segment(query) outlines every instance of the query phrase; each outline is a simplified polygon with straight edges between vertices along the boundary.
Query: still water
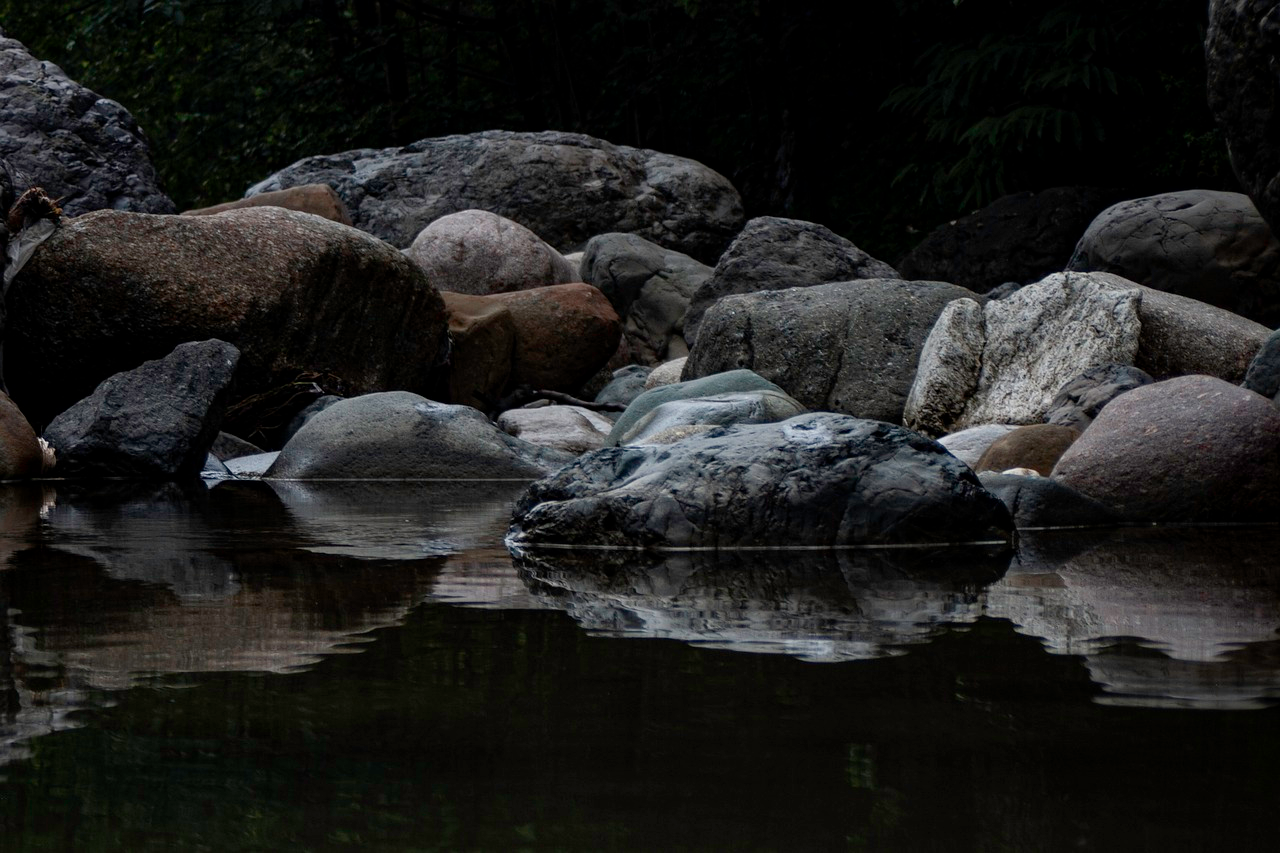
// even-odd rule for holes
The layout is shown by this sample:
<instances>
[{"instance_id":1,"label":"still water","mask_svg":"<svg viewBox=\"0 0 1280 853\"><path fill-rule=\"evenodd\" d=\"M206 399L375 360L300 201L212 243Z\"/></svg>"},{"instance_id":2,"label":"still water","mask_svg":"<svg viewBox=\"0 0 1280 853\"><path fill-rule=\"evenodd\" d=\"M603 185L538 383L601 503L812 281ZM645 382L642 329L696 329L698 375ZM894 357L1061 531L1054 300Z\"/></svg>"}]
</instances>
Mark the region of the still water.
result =
<instances>
[{"instance_id":1,"label":"still water","mask_svg":"<svg viewBox=\"0 0 1280 853\"><path fill-rule=\"evenodd\" d=\"M501 541L519 483L277 484L227 482L207 491L163 487L80 493L64 484L0 490L0 850L904 850L1275 850L1280 789L1280 532L1273 528L1153 529L1028 535L1015 555L970 550L651 556L621 553L509 555Z\"/></svg>"}]
</instances>

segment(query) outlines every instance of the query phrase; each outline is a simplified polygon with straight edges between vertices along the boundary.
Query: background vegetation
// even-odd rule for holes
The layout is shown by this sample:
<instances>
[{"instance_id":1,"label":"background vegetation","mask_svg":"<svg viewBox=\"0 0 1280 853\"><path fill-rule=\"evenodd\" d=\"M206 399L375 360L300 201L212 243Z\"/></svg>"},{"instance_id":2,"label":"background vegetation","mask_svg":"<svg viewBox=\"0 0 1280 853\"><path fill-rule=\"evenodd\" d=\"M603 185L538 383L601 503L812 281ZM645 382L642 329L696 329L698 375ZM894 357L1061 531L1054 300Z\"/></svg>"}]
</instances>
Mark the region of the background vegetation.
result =
<instances>
[{"instance_id":1,"label":"background vegetation","mask_svg":"<svg viewBox=\"0 0 1280 853\"><path fill-rule=\"evenodd\" d=\"M487 129L570 130L699 159L732 178L752 214L787 215L825 223L891 263L932 227L1009 192L1068 184L1121 186L1139 193L1194 187L1236 188L1205 103L1203 41L1207 5L1201 0L888 0L872 4L829 0L394 0L0 0L0 25L40 57L59 63L71 77L128 107L149 135L165 188L181 209L240 197L247 186L304 155L405 144L426 137Z\"/></svg>"}]
</instances>

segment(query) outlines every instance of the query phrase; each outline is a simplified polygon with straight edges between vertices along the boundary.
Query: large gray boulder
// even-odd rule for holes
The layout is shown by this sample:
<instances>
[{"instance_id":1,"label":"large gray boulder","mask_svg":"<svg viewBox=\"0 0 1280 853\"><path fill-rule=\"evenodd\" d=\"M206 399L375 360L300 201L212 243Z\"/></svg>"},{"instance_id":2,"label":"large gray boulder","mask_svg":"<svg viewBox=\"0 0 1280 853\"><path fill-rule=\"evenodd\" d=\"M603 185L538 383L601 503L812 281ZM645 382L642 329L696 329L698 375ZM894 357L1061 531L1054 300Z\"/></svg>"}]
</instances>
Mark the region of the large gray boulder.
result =
<instances>
[{"instance_id":1,"label":"large gray boulder","mask_svg":"<svg viewBox=\"0 0 1280 853\"><path fill-rule=\"evenodd\" d=\"M1148 522L1272 522L1280 512L1280 410L1265 397L1213 377L1186 376L1137 388L1111 401L1057 463L1052 477L1115 509L1126 520Z\"/></svg>"},{"instance_id":2,"label":"large gray boulder","mask_svg":"<svg viewBox=\"0 0 1280 853\"><path fill-rule=\"evenodd\" d=\"M1114 362L1131 365L1138 350L1140 326L1137 312L1142 296L1136 287L1120 289L1080 274L1056 274L982 307L972 300L960 300L947 306L924 346L905 410L906 425L936 435L983 423L1041 423L1059 389L1092 365Z\"/></svg>"},{"instance_id":3,"label":"large gray boulder","mask_svg":"<svg viewBox=\"0 0 1280 853\"><path fill-rule=\"evenodd\" d=\"M55 418L43 435L57 452L57 472L60 477L117 477L147 479L182 479L199 475L218 432L239 355L235 347L219 339L179 345L169 355L108 378L89 396Z\"/></svg>"},{"instance_id":4,"label":"large gray boulder","mask_svg":"<svg viewBox=\"0 0 1280 853\"><path fill-rule=\"evenodd\" d=\"M518 547L549 545L679 548L727 548L762 546L837 546L1008 540L1012 526L1006 507L981 487L974 473L937 444L901 427L830 413L810 413L779 423L724 427L672 444L607 448L587 455L548 478L534 483L517 504L509 540Z\"/></svg>"},{"instance_id":5,"label":"large gray boulder","mask_svg":"<svg viewBox=\"0 0 1280 853\"><path fill-rule=\"evenodd\" d=\"M68 78L56 64L34 58L21 43L0 33L0 139L0 156L14 173L27 179L14 189L19 193L31 185L43 187L50 196L58 199L65 213L74 216L103 208L152 213L174 213L173 202L160 190L148 142L133 117L118 102L103 98Z\"/></svg>"},{"instance_id":6,"label":"large gray boulder","mask_svg":"<svg viewBox=\"0 0 1280 853\"><path fill-rule=\"evenodd\" d=\"M36 424L44 424L111 375L168 353L178 342L216 338L230 342L241 352L233 403L306 377L332 392L354 394L397 388L425 389L444 353L446 318L440 295L419 268L390 246L356 230L311 215L272 207L260 207L201 217L155 216L104 210L66 221L38 250L14 281L8 294L9 321L5 339L6 375L13 398Z\"/></svg>"},{"instance_id":7,"label":"large gray boulder","mask_svg":"<svg viewBox=\"0 0 1280 853\"><path fill-rule=\"evenodd\" d=\"M1110 272L1154 289L1189 297L1236 313L1272 327L1280 324L1280 243L1247 195L1238 193L1198 189L1124 201L1103 210L1083 234L1067 268L1072 270Z\"/></svg>"},{"instance_id":8,"label":"large gray boulder","mask_svg":"<svg viewBox=\"0 0 1280 853\"><path fill-rule=\"evenodd\" d=\"M408 392L398 391L365 395L336 402L308 421L290 440L263 478L309 480L528 479L543 476L571 460L572 455L539 447L516 438L495 427L483 414L470 407L438 403Z\"/></svg>"},{"instance_id":9,"label":"large gray boulder","mask_svg":"<svg viewBox=\"0 0 1280 853\"><path fill-rule=\"evenodd\" d=\"M1065 268L1079 239L1097 215L1118 197L1113 191L1092 187L1057 187L1038 192L1024 192L1005 196L970 214L938 226L896 265L904 279L948 281L984 294L1005 283L1028 284Z\"/></svg>"},{"instance_id":10,"label":"large gray boulder","mask_svg":"<svg viewBox=\"0 0 1280 853\"><path fill-rule=\"evenodd\" d=\"M438 218L420 232L406 251L407 255L425 271L433 284L442 291L479 295L486 295L578 281L577 269L569 264L562 255L527 228L502 216L481 210L467 210Z\"/></svg>"},{"instance_id":11,"label":"large gray boulder","mask_svg":"<svg viewBox=\"0 0 1280 853\"><path fill-rule=\"evenodd\" d=\"M633 234L610 233L593 237L588 243L581 262L581 280L594 285L604 293L624 322L624 333L634 355L644 364L654 365L687 355L687 346L683 336L685 315L694 292L711 274L711 268L686 255L660 246Z\"/></svg>"},{"instance_id":12,"label":"large gray boulder","mask_svg":"<svg viewBox=\"0 0 1280 853\"><path fill-rule=\"evenodd\" d=\"M331 185L347 205L356 226L400 247L407 247L423 228L441 216L469 209L484 209L518 222L561 251L571 251L595 235L613 231L633 233L703 260L714 260L741 226L744 218L740 196L726 178L695 161L645 149L629 148L575 133L490 131L421 140L402 148L364 149L306 158L274 174L248 190L246 196L312 182Z\"/></svg>"},{"instance_id":13,"label":"large gray boulder","mask_svg":"<svg viewBox=\"0 0 1280 853\"><path fill-rule=\"evenodd\" d=\"M947 305L955 300L977 298L970 290L946 283L875 279L754 293L725 298L708 312L683 374L687 379L745 367L773 382L810 409L840 412L860 417L900 423L926 337Z\"/></svg>"},{"instance_id":14,"label":"large gray boulder","mask_svg":"<svg viewBox=\"0 0 1280 853\"><path fill-rule=\"evenodd\" d=\"M659 406L670 401L689 399L731 393L764 390L785 393L778 386L749 370L739 369L687 381L654 387L636 396L616 420L606 442L606 446L617 446L625 435L629 434L638 422Z\"/></svg>"},{"instance_id":15,"label":"large gray boulder","mask_svg":"<svg viewBox=\"0 0 1280 853\"><path fill-rule=\"evenodd\" d=\"M1212 375L1231 382L1239 382L1244 376L1251 361L1271 332L1268 327L1235 313L1191 298L1140 286L1142 295L1139 313L1142 329L1134 365L1158 379L1194 374ZM1089 273L1091 277L1122 289L1134 285L1125 279L1106 273Z\"/></svg>"},{"instance_id":16,"label":"large gray boulder","mask_svg":"<svg viewBox=\"0 0 1280 853\"><path fill-rule=\"evenodd\" d=\"M711 306L725 296L862 279L898 279L900 274L889 265L876 259L824 226L811 222L773 217L758 217L748 222L717 262L711 276L699 286L694 294L684 321L684 336L691 345L696 341L703 316Z\"/></svg>"},{"instance_id":17,"label":"large gray boulder","mask_svg":"<svg viewBox=\"0 0 1280 853\"><path fill-rule=\"evenodd\" d=\"M1280 83L1273 70L1280 57L1279 26L1274 3L1263 0L1211 0L1209 7L1209 27L1206 42L1209 105L1224 136L1235 173L1265 219L1275 227L1280 227L1280 113Z\"/></svg>"}]
</instances>

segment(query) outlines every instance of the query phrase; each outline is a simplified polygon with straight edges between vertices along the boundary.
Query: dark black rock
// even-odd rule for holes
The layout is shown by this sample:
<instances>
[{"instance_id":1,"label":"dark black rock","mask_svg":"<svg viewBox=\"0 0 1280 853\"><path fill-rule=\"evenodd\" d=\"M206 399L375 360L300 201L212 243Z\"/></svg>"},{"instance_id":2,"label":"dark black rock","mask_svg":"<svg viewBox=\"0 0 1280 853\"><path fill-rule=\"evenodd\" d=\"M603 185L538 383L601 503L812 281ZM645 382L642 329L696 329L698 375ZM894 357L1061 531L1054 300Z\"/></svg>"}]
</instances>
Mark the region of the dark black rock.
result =
<instances>
[{"instance_id":1,"label":"dark black rock","mask_svg":"<svg viewBox=\"0 0 1280 853\"><path fill-rule=\"evenodd\" d=\"M242 457L260 454L264 452L260 447L229 433L219 432L211 447L211 453L220 461L225 461Z\"/></svg>"},{"instance_id":2,"label":"dark black rock","mask_svg":"<svg viewBox=\"0 0 1280 853\"><path fill-rule=\"evenodd\" d=\"M645 390L645 382L652 368L639 365L629 365L613 371L613 378L595 397L593 401L598 404L617 404L628 405ZM618 412L605 412L606 416L616 420Z\"/></svg>"},{"instance_id":3,"label":"dark black rock","mask_svg":"<svg viewBox=\"0 0 1280 853\"><path fill-rule=\"evenodd\" d=\"M1241 387L1275 400L1280 392L1280 330L1270 335L1250 364Z\"/></svg>"},{"instance_id":4,"label":"dark black rock","mask_svg":"<svg viewBox=\"0 0 1280 853\"><path fill-rule=\"evenodd\" d=\"M829 413L811 413L777 423L718 428L670 445L609 448L587 454L529 489L517 503L509 541L518 546L563 545L674 548L694 547L829 546L1008 541L1012 524L1005 506L983 489L972 471L934 442L901 427Z\"/></svg>"},{"instance_id":5,"label":"dark black rock","mask_svg":"<svg viewBox=\"0 0 1280 853\"><path fill-rule=\"evenodd\" d=\"M1082 431L1089 425L1106 404L1123 393L1153 382L1154 378L1144 371L1131 365L1107 364L1090 368L1063 386L1051 403L1045 418L1046 423L1069 427Z\"/></svg>"},{"instance_id":6,"label":"dark black rock","mask_svg":"<svg viewBox=\"0 0 1280 853\"><path fill-rule=\"evenodd\" d=\"M1026 528L1108 526L1119 522L1118 515L1108 507L1064 484L1047 477L1027 476L989 471L978 474L982 485L1005 504L1019 529Z\"/></svg>"},{"instance_id":7,"label":"dark black rock","mask_svg":"<svg viewBox=\"0 0 1280 853\"><path fill-rule=\"evenodd\" d=\"M99 385L94 393L54 419L43 435L57 451L57 473L64 477L117 477L142 479L179 480L200 474L221 422L229 388L240 354L235 347L219 339L179 345L166 358L146 362L134 370L112 376Z\"/></svg>"},{"instance_id":8,"label":"dark black rock","mask_svg":"<svg viewBox=\"0 0 1280 853\"><path fill-rule=\"evenodd\" d=\"M748 222L717 262L711 276L695 290L684 321L684 336L691 346L695 343L702 317L710 307L725 296L862 279L895 279L900 276L890 265L874 258L849 241L821 225L805 221L772 217L759 217Z\"/></svg>"},{"instance_id":9,"label":"dark black rock","mask_svg":"<svg viewBox=\"0 0 1280 853\"><path fill-rule=\"evenodd\" d=\"M306 423L318 414L344 398L337 395L323 395L314 400L296 414L287 425L281 438L281 444L287 443Z\"/></svg>"},{"instance_id":10,"label":"dark black rock","mask_svg":"<svg viewBox=\"0 0 1280 853\"><path fill-rule=\"evenodd\" d=\"M425 227L441 216L469 209L484 209L520 223L560 251L572 251L597 234L626 231L709 262L717 258L744 220L740 196L727 179L698 162L654 151L627 147L576 133L490 131L421 140L402 148L362 149L300 160L247 190L249 195L313 183L329 184L344 201L356 226L404 249Z\"/></svg>"},{"instance_id":11,"label":"dark black rock","mask_svg":"<svg viewBox=\"0 0 1280 853\"><path fill-rule=\"evenodd\" d=\"M159 188L148 143L133 117L119 103L102 97L69 79L57 65L34 58L20 42L0 34L0 155L10 167L19 192L31 186L42 186L70 217L103 208L150 213L175 213L173 202Z\"/></svg>"}]
</instances>

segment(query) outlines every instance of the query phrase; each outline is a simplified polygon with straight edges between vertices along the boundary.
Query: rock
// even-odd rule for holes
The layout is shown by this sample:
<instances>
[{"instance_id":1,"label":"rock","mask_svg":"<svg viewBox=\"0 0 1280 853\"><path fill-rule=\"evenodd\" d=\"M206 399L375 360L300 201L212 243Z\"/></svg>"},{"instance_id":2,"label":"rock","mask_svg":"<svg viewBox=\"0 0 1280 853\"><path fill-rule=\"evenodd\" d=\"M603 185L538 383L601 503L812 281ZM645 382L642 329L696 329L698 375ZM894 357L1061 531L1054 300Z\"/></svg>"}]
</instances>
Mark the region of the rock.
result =
<instances>
[{"instance_id":1,"label":"rock","mask_svg":"<svg viewBox=\"0 0 1280 853\"><path fill-rule=\"evenodd\" d=\"M166 358L146 362L130 371L109 377L88 397L53 419L44 436L57 451L57 470L60 477L111 477L158 480L180 480L200 474L223 417L228 389L240 356L234 345L218 340L180 344Z\"/></svg>"},{"instance_id":2,"label":"rock","mask_svg":"<svg viewBox=\"0 0 1280 853\"><path fill-rule=\"evenodd\" d=\"M1190 190L1120 202L1102 211L1083 234L1067 269L1108 272L1159 290L1192 298L1233 312L1273 327L1280 324L1280 244L1247 195L1213 190Z\"/></svg>"},{"instance_id":3,"label":"rock","mask_svg":"<svg viewBox=\"0 0 1280 853\"><path fill-rule=\"evenodd\" d=\"M200 472L200 477L207 481L232 479L234 476L223 462L210 452L206 455L204 464Z\"/></svg>"},{"instance_id":4,"label":"rock","mask_svg":"<svg viewBox=\"0 0 1280 853\"><path fill-rule=\"evenodd\" d=\"M982 424L940 437L937 441L951 453L970 467L976 469L979 460L994 441L1018 428L1018 425L1008 424Z\"/></svg>"},{"instance_id":5,"label":"rock","mask_svg":"<svg viewBox=\"0 0 1280 853\"><path fill-rule=\"evenodd\" d=\"M432 222L417 235L405 253L425 271L433 284L440 290L475 295L486 295L579 281L578 270L528 228L496 214L481 210L467 210L444 216Z\"/></svg>"},{"instance_id":6,"label":"rock","mask_svg":"<svg viewBox=\"0 0 1280 853\"><path fill-rule=\"evenodd\" d=\"M1280 99L1280 83L1271 69L1280 59L1280 49L1276 42L1277 24L1275 6L1263 0L1211 0L1209 7L1209 26L1206 41L1206 62L1208 77L1208 101L1218 127L1222 131L1235 173L1265 219L1274 226L1280 226L1280 148L1276 145L1275 128L1280 119L1277 104Z\"/></svg>"},{"instance_id":7,"label":"rock","mask_svg":"<svg viewBox=\"0 0 1280 853\"><path fill-rule=\"evenodd\" d=\"M211 445L210 452L222 462L242 457L264 453L262 449L251 443L231 434L224 432L219 432Z\"/></svg>"},{"instance_id":8,"label":"rock","mask_svg":"<svg viewBox=\"0 0 1280 853\"><path fill-rule=\"evenodd\" d=\"M493 295L486 297L506 307L511 315L516 334L510 383L515 385L528 384L537 389L574 393L614 354L621 336L621 325L616 313L600 291L586 283L573 283Z\"/></svg>"},{"instance_id":9,"label":"rock","mask_svg":"<svg viewBox=\"0 0 1280 853\"><path fill-rule=\"evenodd\" d=\"M1089 527L1114 525L1120 520L1114 511L1103 504L1082 494L1061 482L1033 472L1030 476L1008 472L983 471L978 474L983 487L1003 502L1009 510L1017 528Z\"/></svg>"},{"instance_id":10,"label":"rock","mask_svg":"<svg viewBox=\"0 0 1280 853\"><path fill-rule=\"evenodd\" d=\"M503 394L510 382L517 335L515 320L505 304L485 297L446 292L441 292L447 312L451 348L447 372L447 386L442 395L452 402L488 411Z\"/></svg>"},{"instance_id":11,"label":"rock","mask_svg":"<svg viewBox=\"0 0 1280 853\"><path fill-rule=\"evenodd\" d=\"M287 443L305 424L318 414L344 398L337 395L322 395L297 412L289 422L283 434L283 442Z\"/></svg>"},{"instance_id":12,"label":"rock","mask_svg":"<svg viewBox=\"0 0 1280 853\"><path fill-rule=\"evenodd\" d=\"M581 399L592 399L601 392L612 382L616 371L629 366L635 366L630 347L625 335L619 337L618 345L613 354L606 363L599 368L581 387L577 395Z\"/></svg>"},{"instance_id":13,"label":"rock","mask_svg":"<svg viewBox=\"0 0 1280 853\"><path fill-rule=\"evenodd\" d=\"M1106 404L1121 394L1154 381L1152 377L1143 370L1129 365L1117 364L1104 364L1089 368L1063 386L1051 403L1045 417L1046 423L1073 428L1081 432L1088 426Z\"/></svg>"},{"instance_id":14,"label":"rock","mask_svg":"<svg viewBox=\"0 0 1280 853\"><path fill-rule=\"evenodd\" d=\"M226 460L224 464L227 469L234 477L242 479L261 479L266 472L279 456L280 451L272 451Z\"/></svg>"},{"instance_id":15,"label":"rock","mask_svg":"<svg viewBox=\"0 0 1280 853\"><path fill-rule=\"evenodd\" d=\"M119 103L102 97L69 79L57 65L34 58L21 43L0 33L0 128L0 156L13 172L25 175L30 185L43 187L69 217L104 208L151 213L173 213L173 202L160 190L147 140L134 119ZM28 187L14 187L19 193Z\"/></svg>"},{"instance_id":16,"label":"rock","mask_svg":"<svg viewBox=\"0 0 1280 853\"><path fill-rule=\"evenodd\" d=\"M900 276L891 266L870 256L851 242L837 235L824 226L805 221L770 217L758 217L748 222L718 261L710 277L700 285L694 294L684 321L684 336L691 345L695 343L703 316L710 307L725 296L864 279L896 279Z\"/></svg>"},{"instance_id":17,"label":"rock","mask_svg":"<svg viewBox=\"0 0 1280 853\"><path fill-rule=\"evenodd\" d=\"M605 446L617 446L622 436L630 432L638 422L659 406L670 401L696 398L729 393L767 390L785 394L778 386L749 370L740 369L673 384L655 387L637 396L623 413L617 418Z\"/></svg>"},{"instance_id":18,"label":"rock","mask_svg":"<svg viewBox=\"0 0 1280 853\"><path fill-rule=\"evenodd\" d=\"M652 368L640 365L630 365L613 371L613 379L595 397L593 401L598 404L612 403L628 405L645 390L645 381Z\"/></svg>"},{"instance_id":19,"label":"rock","mask_svg":"<svg viewBox=\"0 0 1280 853\"><path fill-rule=\"evenodd\" d=\"M663 363L654 368L648 375L645 381L644 390L648 390L665 385L673 384L681 381L684 369L687 362L687 356Z\"/></svg>"},{"instance_id":20,"label":"rock","mask_svg":"<svg viewBox=\"0 0 1280 853\"><path fill-rule=\"evenodd\" d=\"M544 407L512 409L501 414L497 420L498 427L507 433L522 440L541 447L547 447L576 455L601 448L613 425L611 420L598 413L576 406L553 405Z\"/></svg>"},{"instance_id":21,"label":"rock","mask_svg":"<svg viewBox=\"0 0 1280 853\"><path fill-rule=\"evenodd\" d=\"M747 392L740 392L669 401L654 408L618 439L619 445L665 443L701 432L710 427L779 422L804 413L806 409L791 397L776 391L759 390Z\"/></svg>"},{"instance_id":22,"label":"rock","mask_svg":"<svg viewBox=\"0 0 1280 853\"><path fill-rule=\"evenodd\" d=\"M357 226L399 247L407 247L425 226L444 215L470 209L485 209L522 224L560 251L572 251L595 235L610 232L634 233L704 261L715 260L744 221L740 196L727 179L697 162L659 152L616 145L581 134L556 132L526 133L491 131L427 139L402 148L364 149L303 159L248 189L247 196L307 183L332 185L347 205Z\"/></svg>"},{"instance_id":23,"label":"rock","mask_svg":"<svg viewBox=\"0 0 1280 853\"><path fill-rule=\"evenodd\" d=\"M905 422L909 427L938 435L982 423L1041 423L1058 389L1092 365L1112 362L1131 364L1138 350L1140 327L1138 311L1142 296L1136 288L1121 289L1080 274L1055 274L1002 300L990 302L980 309L972 300L949 304L930 334L919 359L919 369L906 404Z\"/></svg>"},{"instance_id":24,"label":"rock","mask_svg":"<svg viewBox=\"0 0 1280 853\"><path fill-rule=\"evenodd\" d=\"M634 234L611 233L595 236L588 242L581 265L582 280L594 285L604 293L624 322L624 333L638 359L645 364L657 364L686 355L688 348L683 336L685 315L694 292L711 275L711 268L681 253L663 248Z\"/></svg>"},{"instance_id":25,"label":"rock","mask_svg":"<svg viewBox=\"0 0 1280 853\"><path fill-rule=\"evenodd\" d=\"M27 479L40 476L44 467L44 453L35 432L23 414L7 395L0 391L0 480L10 480Z\"/></svg>"},{"instance_id":26,"label":"rock","mask_svg":"<svg viewBox=\"0 0 1280 853\"><path fill-rule=\"evenodd\" d=\"M980 487L975 474L935 443L900 427L831 413L810 413L783 422L722 428L669 445L606 448L584 456L550 477L534 483L517 504L509 540L516 548L547 545L677 548L730 548L760 546L829 546L1008 540L1012 524L1004 505Z\"/></svg>"},{"instance_id":27,"label":"rock","mask_svg":"<svg viewBox=\"0 0 1280 853\"><path fill-rule=\"evenodd\" d=\"M326 184L310 184L261 194L208 207L183 211L182 216L204 216L251 207L272 206L308 213L348 226L352 225L351 217L340 197Z\"/></svg>"},{"instance_id":28,"label":"rock","mask_svg":"<svg viewBox=\"0 0 1280 853\"><path fill-rule=\"evenodd\" d=\"M111 375L168 353L177 341L220 338L241 350L233 404L306 377L305 386L320 382L329 393L357 394L390 388L423 389L431 381L446 344L444 305L424 273L393 248L356 230L306 214L269 206L198 217L154 216L104 210L65 221L16 278L8 294L9 321L5 339L6 375L12 395L34 423L45 423ZM251 438L255 424L229 424L227 428Z\"/></svg>"},{"instance_id":29,"label":"rock","mask_svg":"<svg viewBox=\"0 0 1280 853\"><path fill-rule=\"evenodd\" d=\"M1016 468L1030 469L1041 476L1048 477L1059 458L1081 434L1079 430L1069 427L1044 423L1020 427L995 440L984 453L974 468L976 472L990 471L1001 472Z\"/></svg>"},{"instance_id":30,"label":"rock","mask_svg":"<svg viewBox=\"0 0 1280 853\"><path fill-rule=\"evenodd\" d=\"M1274 400L1280 392L1280 330L1270 334L1251 362L1242 383L1242 387Z\"/></svg>"},{"instance_id":31,"label":"rock","mask_svg":"<svg viewBox=\"0 0 1280 853\"><path fill-rule=\"evenodd\" d=\"M706 335L696 341L683 375L688 379L737 368L748 368L770 380L810 409L847 413L855 416L901 423L905 400L914 380L924 342L947 304L975 293L951 284L880 279L837 283L727 297L708 312L702 324Z\"/></svg>"},{"instance_id":32,"label":"rock","mask_svg":"<svg viewBox=\"0 0 1280 853\"><path fill-rule=\"evenodd\" d=\"M1014 288L1041 280L1044 276L1065 268L1079 239L1100 211L1118 199L1114 191L1093 187L1057 187L1035 193L1025 192L1005 196L973 213L937 227L896 265L905 279L947 281L980 293L989 293L996 287L1011 283Z\"/></svg>"},{"instance_id":33,"label":"rock","mask_svg":"<svg viewBox=\"0 0 1280 853\"><path fill-rule=\"evenodd\" d=\"M383 392L342 400L316 415L292 438L263 477L273 479L321 480L514 479L542 477L572 459L569 455L536 446L507 435L470 407L437 403L408 392Z\"/></svg>"},{"instance_id":34,"label":"rock","mask_svg":"<svg viewBox=\"0 0 1280 853\"><path fill-rule=\"evenodd\" d=\"M1115 509L1125 520L1149 522L1229 522L1274 521L1280 511L1280 410L1264 397L1213 377L1186 376L1137 388L1111 401L1059 461L1052 477Z\"/></svg>"}]
</instances>

